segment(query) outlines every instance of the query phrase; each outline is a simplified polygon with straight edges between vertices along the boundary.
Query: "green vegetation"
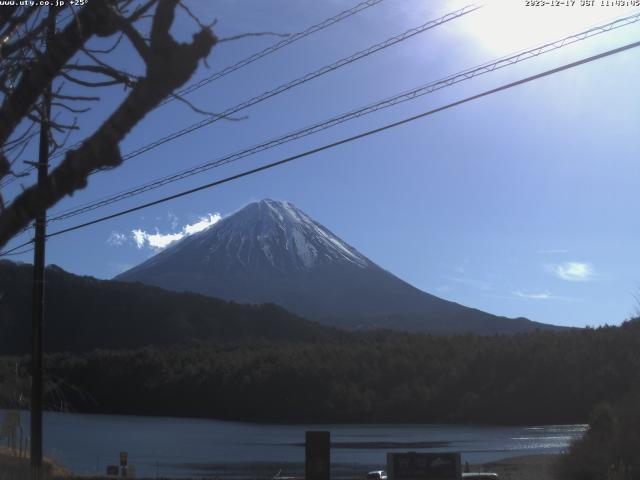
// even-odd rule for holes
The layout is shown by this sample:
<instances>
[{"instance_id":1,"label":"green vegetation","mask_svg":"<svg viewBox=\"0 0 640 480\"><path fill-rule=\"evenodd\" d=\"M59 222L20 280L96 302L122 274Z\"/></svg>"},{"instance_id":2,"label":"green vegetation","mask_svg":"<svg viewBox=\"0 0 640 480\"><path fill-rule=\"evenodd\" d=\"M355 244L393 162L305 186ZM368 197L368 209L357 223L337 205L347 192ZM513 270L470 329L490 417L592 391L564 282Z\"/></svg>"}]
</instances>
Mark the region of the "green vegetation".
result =
<instances>
[{"instance_id":1,"label":"green vegetation","mask_svg":"<svg viewBox=\"0 0 640 480\"><path fill-rule=\"evenodd\" d=\"M237 345L203 342L164 347L148 347L131 351L99 350L81 354L53 354L45 358L50 390L58 400L63 397L72 409L89 412L190 416L261 421L422 422L531 423L563 423L586 422L593 407L604 401L612 402L640 389L640 319L616 327L489 337L472 336L441 337L382 332L345 338L304 342L256 342ZM15 361L7 358L0 362L0 381L14 381Z\"/></svg>"},{"instance_id":2,"label":"green vegetation","mask_svg":"<svg viewBox=\"0 0 640 480\"><path fill-rule=\"evenodd\" d=\"M640 472L640 395L636 394L627 397L612 406L608 403L600 403L592 411L589 422L589 428L585 436L572 444L568 453L560 458L559 471L560 477L576 480L599 480L605 478L612 480L630 480Z\"/></svg>"}]
</instances>

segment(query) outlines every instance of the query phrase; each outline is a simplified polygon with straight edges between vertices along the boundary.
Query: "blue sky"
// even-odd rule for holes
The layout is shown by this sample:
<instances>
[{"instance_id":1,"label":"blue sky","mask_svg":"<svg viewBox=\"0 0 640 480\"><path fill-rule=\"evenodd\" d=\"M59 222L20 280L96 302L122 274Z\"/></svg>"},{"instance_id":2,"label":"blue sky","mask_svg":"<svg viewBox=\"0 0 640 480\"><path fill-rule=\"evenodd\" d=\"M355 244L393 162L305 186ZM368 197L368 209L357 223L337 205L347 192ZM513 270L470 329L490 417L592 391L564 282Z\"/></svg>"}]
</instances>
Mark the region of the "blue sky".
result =
<instances>
[{"instance_id":1,"label":"blue sky","mask_svg":"<svg viewBox=\"0 0 640 480\"><path fill-rule=\"evenodd\" d=\"M574 326L617 324L636 313L640 281L639 222L635 213L639 183L640 94L638 87L639 48L582 66L273 170L49 240L46 260L74 273L109 278L155 254L165 235L181 236L264 197L291 201L377 263L417 287L441 297L496 314L527 317L537 321ZM555 39L630 11L622 8L526 9L521 2L497 2L479 11L422 34L248 109L244 121L218 122L127 162L120 168L92 176L87 189L59 203L52 214L235 151L538 43ZM351 18L317 33L193 93L189 99L203 109L219 111L464 5L457 1L385 0ZM634 24L346 124L71 220L50 225L55 230L192 187L369 129L553 67L640 39L640 24ZM189 4L202 20L219 19L215 31L221 37L255 31L296 32L354 5L356 1L192 0ZM121 145L124 153L202 119L177 101L150 114ZM219 44L193 80L204 77L277 41L274 37L257 37ZM77 139L93 130L122 96L121 88L106 89L102 102L83 118ZM175 35L185 39L196 29L192 21L182 14L174 27ZM140 64L127 45L121 46L115 60L136 69ZM20 184L16 181L6 193L14 195ZM15 259L31 262L30 254Z\"/></svg>"}]
</instances>

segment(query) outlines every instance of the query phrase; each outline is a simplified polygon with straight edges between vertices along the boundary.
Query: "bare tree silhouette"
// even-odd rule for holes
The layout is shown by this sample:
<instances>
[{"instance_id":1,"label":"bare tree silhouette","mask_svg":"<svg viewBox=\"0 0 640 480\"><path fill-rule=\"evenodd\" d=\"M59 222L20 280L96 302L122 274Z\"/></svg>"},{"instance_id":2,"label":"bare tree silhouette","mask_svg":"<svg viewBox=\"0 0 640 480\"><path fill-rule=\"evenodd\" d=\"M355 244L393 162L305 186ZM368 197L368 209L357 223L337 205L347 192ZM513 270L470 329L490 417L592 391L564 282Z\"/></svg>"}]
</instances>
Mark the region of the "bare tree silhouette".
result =
<instances>
[{"instance_id":1,"label":"bare tree silhouette","mask_svg":"<svg viewBox=\"0 0 640 480\"><path fill-rule=\"evenodd\" d=\"M65 8L54 11L59 28L46 43L47 10L43 7L27 6L10 6L0 9L0 167L0 188L24 173L18 167L32 141L39 136L39 128L47 128L51 152L59 152L78 125L77 116L89 110L91 104L100 100L100 89L120 84L128 92L121 103L104 119L99 127L80 142L65 150L63 159L47 176L46 182L26 188L7 206L0 195L0 248L29 225L40 210L49 208L63 198L86 186L88 176L95 171L115 168L122 163L119 144L144 117L190 79L201 60L205 60L218 40L211 30L214 24L204 25L178 0L91 0L78 9ZM189 43L179 43L170 33L178 6L195 21L197 28ZM118 65L117 57L112 55L122 42L127 42L144 65L144 74L135 74ZM48 116L40 99L49 85L53 85L52 106L55 113ZM105 48L88 47L89 41L97 38L109 43ZM182 99L198 113L206 113Z\"/></svg>"}]
</instances>

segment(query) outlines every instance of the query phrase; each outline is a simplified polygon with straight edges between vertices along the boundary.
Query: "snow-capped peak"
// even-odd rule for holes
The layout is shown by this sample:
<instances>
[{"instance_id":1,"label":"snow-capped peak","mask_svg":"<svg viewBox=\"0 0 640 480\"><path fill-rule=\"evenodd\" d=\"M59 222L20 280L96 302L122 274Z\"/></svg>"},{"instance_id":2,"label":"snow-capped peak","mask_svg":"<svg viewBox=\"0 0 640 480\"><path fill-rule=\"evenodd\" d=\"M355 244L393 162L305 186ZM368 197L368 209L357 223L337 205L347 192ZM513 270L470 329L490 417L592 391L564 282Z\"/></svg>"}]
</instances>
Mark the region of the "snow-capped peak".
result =
<instances>
[{"instance_id":1,"label":"snow-capped peak","mask_svg":"<svg viewBox=\"0 0 640 480\"><path fill-rule=\"evenodd\" d=\"M334 261L346 261L361 267L367 266L370 262L362 255L323 226L316 222L290 202L286 202L264 199L264 200L250 204L221 223L220 227L232 234L241 243L254 243L272 265L277 266L278 256L274 253L279 250L287 253L282 260L288 260L306 268L322 263Z\"/></svg>"},{"instance_id":2,"label":"snow-capped peak","mask_svg":"<svg viewBox=\"0 0 640 480\"><path fill-rule=\"evenodd\" d=\"M307 271L323 266L366 268L375 266L371 261L291 203L265 199L258 202L251 203L204 230L182 239L148 260L122 275L121 278L133 278L140 273L146 275L155 270L165 270L196 273L200 275L235 275L241 272L261 278L274 270L283 274Z\"/></svg>"}]
</instances>

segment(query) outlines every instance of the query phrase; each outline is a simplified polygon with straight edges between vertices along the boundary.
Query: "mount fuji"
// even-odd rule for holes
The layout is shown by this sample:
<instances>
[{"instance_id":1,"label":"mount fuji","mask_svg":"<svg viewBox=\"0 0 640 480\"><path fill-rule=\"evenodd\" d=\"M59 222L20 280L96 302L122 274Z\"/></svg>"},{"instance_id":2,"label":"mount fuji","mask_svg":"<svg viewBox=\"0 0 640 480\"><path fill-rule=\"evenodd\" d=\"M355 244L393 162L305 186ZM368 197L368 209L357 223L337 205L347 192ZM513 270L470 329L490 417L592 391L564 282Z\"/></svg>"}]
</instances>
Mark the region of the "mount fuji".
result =
<instances>
[{"instance_id":1,"label":"mount fuji","mask_svg":"<svg viewBox=\"0 0 640 480\"><path fill-rule=\"evenodd\" d=\"M176 291L190 291L242 303L274 303L305 317L322 323L349 329L365 329L384 328L396 330L445 334L468 332L483 334L514 333L556 327L520 318L512 319L497 316L442 299L415 288L382 268L289 202L283 202L266 199L248 205L205 230L182 239L143 263L117 276L115 280L148 284Z\"/></svg>"}]
</instances>

